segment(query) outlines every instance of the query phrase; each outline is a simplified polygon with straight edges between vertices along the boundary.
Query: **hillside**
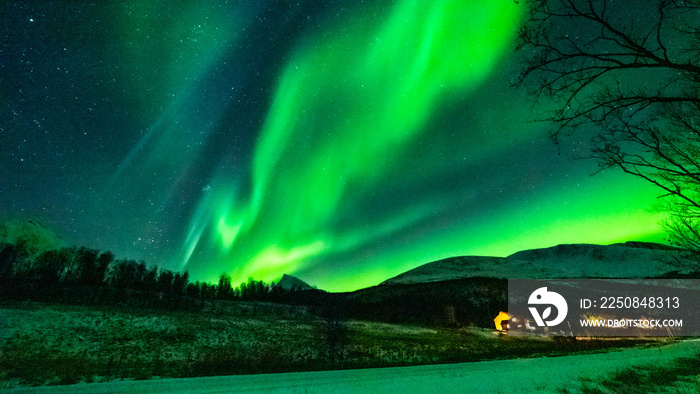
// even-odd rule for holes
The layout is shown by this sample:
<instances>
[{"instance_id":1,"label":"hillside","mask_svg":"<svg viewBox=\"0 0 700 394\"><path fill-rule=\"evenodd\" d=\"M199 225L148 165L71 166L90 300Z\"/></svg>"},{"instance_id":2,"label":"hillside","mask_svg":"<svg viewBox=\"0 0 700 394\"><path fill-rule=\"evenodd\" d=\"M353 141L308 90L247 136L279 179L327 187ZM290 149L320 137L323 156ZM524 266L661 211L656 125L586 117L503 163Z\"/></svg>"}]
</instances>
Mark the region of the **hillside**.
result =
<instances>
[{"instance_id":1,"label":"hillside","mask_svg":"<svg viewBox=\"0 0 700 394\"><path fill-rule=\"evenodd\" d=\"M387 280L379 285L340 295L346 299L349 314L352 318L396 323L421 324L444 326L456 326L475 325L481 327L491 327L498 311L507 308L508 298L508 279L573 279L596 278L641 278L662 277L666 278L697 277L698 273L678 273L679 268L670 263L689 258L686 251L659 244L635 242L628 242L623 244L603 245L582 244L560 245L554 247L521 251L505 257L464 256L445 259L423 265Z\"/></svg>"},{"instance_id":2,"label":"hillside","mask_svg":"<svg viewBox=\"0 0 700 394\"><path fill-rule=\"evenodd\" d=\"M21 247L30 257L35 257L45 251L58 249L65 245L65 241L60 237L51 229L41 222L36 220L16 221L6 221L0 225L0 245L7 244L21 245Z\"/></svg>"},{"instance_id":3,"label":"hillside","mask_svg":"<svg viewBox=\"0 0 700 394\"><path fill-rule=\"evenodd\" d=\"M582 244L560 245L548 248L521 251L506 257L465 256L449 258L426 264L384 281L381 285L414 284L478 277L507 278L515 279L560 278L640 278L660 276L678 269L670 264L677 259L685 259L684 251L664 245L638 242L628 242L623 244L601 245Z\"/></svg>"}]
</instances>

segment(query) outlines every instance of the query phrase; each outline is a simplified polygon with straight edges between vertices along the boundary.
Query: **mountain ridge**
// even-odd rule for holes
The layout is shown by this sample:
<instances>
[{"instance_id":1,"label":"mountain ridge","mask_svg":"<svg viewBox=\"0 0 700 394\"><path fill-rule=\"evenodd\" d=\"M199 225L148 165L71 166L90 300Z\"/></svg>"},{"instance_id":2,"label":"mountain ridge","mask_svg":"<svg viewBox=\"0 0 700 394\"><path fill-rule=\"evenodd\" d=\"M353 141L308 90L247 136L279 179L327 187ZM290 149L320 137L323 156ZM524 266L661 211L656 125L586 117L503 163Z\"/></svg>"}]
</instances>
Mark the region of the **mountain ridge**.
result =
<instances>
[{"instance_id":1,"label":"mountain ridge","mask_svg":"<svg viewBox=\"0 0 700 394\"><path fill-rule=\"evenodd\" d=\"M509 279L606 278L639 278L660 276L678 269L670 263L684 258L685 250L657 243L631 241L607 245L587 244L562 244L546 248L523 250L504 257L476 256L459 256L443 259L425 264L383 281L380 285L408 284L437 282L447 280L477 277L487 277Z\"/></svg>"}]
</instances>

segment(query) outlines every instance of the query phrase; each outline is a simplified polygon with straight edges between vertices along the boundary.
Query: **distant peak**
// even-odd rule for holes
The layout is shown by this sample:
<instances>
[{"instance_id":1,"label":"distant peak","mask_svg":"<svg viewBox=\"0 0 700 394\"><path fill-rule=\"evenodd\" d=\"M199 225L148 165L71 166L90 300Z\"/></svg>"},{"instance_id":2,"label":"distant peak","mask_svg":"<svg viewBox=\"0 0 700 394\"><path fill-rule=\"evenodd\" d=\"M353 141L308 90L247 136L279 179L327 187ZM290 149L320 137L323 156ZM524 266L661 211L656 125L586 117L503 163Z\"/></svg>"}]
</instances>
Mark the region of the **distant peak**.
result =
<instances>
[{"instance_id":1,"label":"distant peak","mask_svg":"<svg viewBox=\"0 0 700 394\"><path fill-rule=\"evenodd\" d=\"M288 291L292 291L309 290L313 289L311 286L302 280L293 276L287 274L283 274L283 276L279 282L275 286L275 288L283 289Z\"/></svg>"}]
</instances>

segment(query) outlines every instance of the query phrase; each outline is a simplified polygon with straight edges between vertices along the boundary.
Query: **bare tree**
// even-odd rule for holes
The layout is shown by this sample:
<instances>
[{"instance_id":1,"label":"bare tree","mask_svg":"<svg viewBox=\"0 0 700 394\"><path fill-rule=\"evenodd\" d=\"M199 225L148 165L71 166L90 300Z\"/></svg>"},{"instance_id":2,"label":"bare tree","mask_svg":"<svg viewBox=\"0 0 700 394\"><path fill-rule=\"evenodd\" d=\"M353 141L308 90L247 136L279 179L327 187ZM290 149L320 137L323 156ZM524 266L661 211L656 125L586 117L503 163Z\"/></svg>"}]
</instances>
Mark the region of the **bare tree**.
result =
<instances>
[{"instance_id":1,"label":"bare tree","mask_svg":"<svg viewBox=\"0 0 700 394\"><path fill-rule=\"evenodd\" d=\"M325 300L325 303L321 310L322 323L319 327L319 331L322 340L319 343L324 349L328 360L334 364L345 359L345 351L350 339L350 333L346 311L347 307L345 302L342 298L332 297Z\"/></svg>"},{"instance_id":2,"label":"bare tree","mask_svg":"<svg viewBox=\"0 0 700 394\"><path fill-rule=\"evenodd\" d=\"M589 156L597 160L601 169L618 168L626 173L642 178L663 190L661 197L669 217L663 224L668 231L673 243L700 252L700 0L659 0L615 2L611 0L537 0L531 2L529 20L519 32L518 50L523 57L524 67L514 85L526 88L533 99L548 109L543 120L553 122L555 126L551 135L555 142L574 133L591 133L592 148Z\"/></svg>"}]
</instances>

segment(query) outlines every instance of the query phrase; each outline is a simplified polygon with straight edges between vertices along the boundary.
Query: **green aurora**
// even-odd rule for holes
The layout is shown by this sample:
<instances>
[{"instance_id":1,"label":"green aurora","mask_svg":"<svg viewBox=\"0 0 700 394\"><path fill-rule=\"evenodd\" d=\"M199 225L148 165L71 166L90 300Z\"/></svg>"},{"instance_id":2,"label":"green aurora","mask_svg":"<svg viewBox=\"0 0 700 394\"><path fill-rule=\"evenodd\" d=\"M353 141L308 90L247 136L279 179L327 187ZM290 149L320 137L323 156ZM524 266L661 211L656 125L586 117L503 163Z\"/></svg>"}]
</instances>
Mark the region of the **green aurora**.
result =
<instances>
[{"instance_id":1,"label":"green aurora","mask_svg":"<svg viewBox=\"0 0 700 394\"><path fill-rule=\"evenodd\" d=\"M96 149L72 160L58 179L69 179L65 200L53 205L58 213L42 218L79 241L190 273L193 280L214 281L225 272L237 283L250 277L271 282L291 273L325 290L344 291L370 286L424 263L456 255L502 256L521 250L567 243L610 243L631 240L661 241L663 237L654 208L655 188L611 170L592 176L595 164L571 157L585 153L586 141L569 141L557 147L546 138L548 124L530 122L546 103L534 108L521 93L508 85L518 62L512 54L515 34L528 10L510 0L399 0L389 6L380 1L361 4L334 2L315 12L290 5L272 13L266 3L187 2L176 9L164 3L133 0L86 11L101 15L110 23L98 26L95 42L76 41L56 42L56 47L79 45L88 64L102 59L113 66L93 72L90 82L115 80L62 106L82 106L97 99L98 114L81 116L77 126L58 119L52 127L65 133L92 132ZM28 200L20 210L31 216L45 211L46 202ZM49 162L27 170L26 177L49 176ZM35 10L5 6L4 13L19 13L18 22ZM96 49L105 36L114 39L108 49ZM65 142L55 142L59 150L70 151Z\"/></svg>"},{"instance_id":2,"label":"green aurora","mask_svg":"<svg viewBox=\"0 0 700 394\"><path fill-rule=\"evenodd\" d=\"M253 156L252 195L242 203L233 186L221 185L223 197L201 201L208 220L194 224L183 267L198 248L217 251L207 258L235 262L228 272L239 282L249 277L275 281L283 273L297 273L317 261L324 261L397 232L441 209L439 201L388 215L369 226L340 226L351 217L362 213L352 211L360 200L369 200L375 189L394 181L396 174L412 160L400 156L420 133L430 133L428 122L444 101L465 96L486 79L509 48L523 8L509 2L461 1L435 1L426 6L424 2L405 0L396 4L388 16L347 18L353 22L331 27L321 40L311 37L298 48L282 74ZM567 242L606 242L656 231L655 225L640 230L631 214L619 212L615 223L572 215L553 208L535 207L542 213L508 213L514 223L528 223L533 229L512 234L505 227L488 230L461 226L415 241L415 245L382 252L380 256L353 265L367 266L358 273L343 274L341 280L323 278L324 288L343 291L372 285L413 264L467 252L465 242L475 232L490 234L469 242L482 244L477 253L502 255L504 243L513 248L564 242L561 233L571 234ZM587 211L589 205L573 197L571 204ZM560 217L562 227L552 229L551 218ZM610 207L610 195L599 205ZM607 227L605 236L597 235L601 227ZM634 227L639 234L618 235L629 232ZM625 208L628 202L620 201L618 208ZM441 163L439 157L430 161Z\"/></svg>"}]
</instances>

